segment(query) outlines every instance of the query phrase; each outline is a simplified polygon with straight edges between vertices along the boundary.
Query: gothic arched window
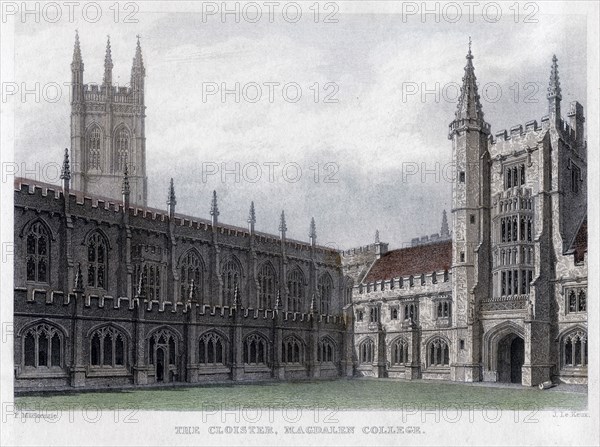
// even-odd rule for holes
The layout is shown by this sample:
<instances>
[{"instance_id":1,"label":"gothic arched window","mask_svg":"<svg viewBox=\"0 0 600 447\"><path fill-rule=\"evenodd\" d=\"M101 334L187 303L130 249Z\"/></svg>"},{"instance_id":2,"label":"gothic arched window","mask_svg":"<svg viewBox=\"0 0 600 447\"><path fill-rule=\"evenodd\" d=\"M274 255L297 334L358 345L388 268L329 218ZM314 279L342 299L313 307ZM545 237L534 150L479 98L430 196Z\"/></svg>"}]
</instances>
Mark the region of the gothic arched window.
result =
<instances>
[{"instance_id":1,"label":"gothic arched window","mask_svg":"<svg viewBox=\"0 0 600 447\"><path fill-rule=\"evenodd\" d=\"M88 250L88 286L98 288L106 288L107 285L106 276L108 268L107 249L107 245L104 237L99 233L96 232L89 237L87 246Z\"/></svg>"},{"instance_id":2,"label":"gothic arched window","mask_svg":"<svg viewBox=\"0 0 600 447\"><path fill-rule=\"evenodd\" d=\"M449 365L449 348L447 342L440 338L436 338L429 343L428 350L428 366L444 366Z\"/></svg>"},{"instance_id":3,"label":"gothic arched window","mask_svg":"<svg viewBox=\"0 0 600 447\"><path fill-rule=\"evenodd\" d=\"M99 127L96 126L88 132L87 141L88 163L88 169L101 169L101 132Z\"/></svg>"},{"instance_id":4,"label":"gothic arched window","mask_svg":"<svg viewBox=\"0 0 600 447\"><path fill-rule=\"evenodd\" d=\"M359 345L359 357L360 363L365 364L369 364L373 363L374 359L374 343L372 339L368 338Z\"/></svg>"},{"instance_id":5,"label":"gothic arched window","mask_svg":"<svg viewBox=\"0 0 600 447\"><path fill-rule=\"evenodd\" d=\"M27 281L31 281L47 283L49 278L49 264L50 242L50 236L45 226L40 222L36 222L29 227L26 238L26 246L27 260L26 264L27 276Z\"/></svg>"},{"instance_id":6,"label":"gothic arched window","mask_svg":"<svg viewBox=\"0 0 600 447\"><path fill-rule=\"evenodd\" d=\"M290 312L302 312L303 306L305 295L304 280L304 276L299 268L294 268L288 275L288 301L287 310Z\"/></svg>"},{"instance_id":7,"label":"gothic arched window","mask_svg":"<svg viewBox=\"0 0 600 447\"><path fill-rule=\"evenodd\" d=\"M206 366L225 365L226 363L226 343L222 336L214 332L209 332L201 335L199 342L199 356L198 363Z\"/></svg>"},{"instance_id":8,"label":"gothic arched window","mask_svg":"<svg viewBox=\"0 0 600 447\"><path fill-rule=\"evenodd\" d=\"M265 338L257 334L251 334L244 340L243 347L243 351L244 363L248 365L268 365L268 344Z\"/></svg>"},{"instance_id":9,"label":"gothic arched window","mask_svg":"<svg viewBox=\"0 0 600 447\"><path fill-rule=\"evenodd\" d=\"M223 305L231 305L233 302L235 290L236 287L240 288L240 278L241 274L240 269L238 265L234 260L230 259L223 265L222 270L223 298Z\"/></svg>"},{"instance_id":10,"label":"gothic arched window","mask_svg":"<svg viewBox=\"0 0 600 447\"><path fill-rule=\"evenodd\" d=\"M180 266L180 301L186 301L190 299L190 287L193 279L194 284L195 298L202 304L204 286L203 275L203 264L201 259L195 251L189 251L181 257Z\"/></svg>"},{"instance_id":11,"label":"gothic arched window","mask_svg":"<svg viewBox=\"0 0 600 447\"><path fill-rule=\"evenodd\" d=\"M329 314L331 309L332 298L333 290L333 283L330 275L325 273L320 277L319 282L320 309L320 313L323 315Z\"/></svg>"},{"instance_id":12,"label":"gothic arched window","mask_svg":"<svg viewBox=\"0 0 600 447\"><path fill-rule=\"evenodd\" d=\"M391 354L392 359L391 364L394 365L400 365L405 364L409 362L408 357L408 344L406 340L402 339L398 339L392 343L391 348Z\"/></svg>"},{"instance_id":13,"label":"gothic arched window","mask_svg":"<svg viewBox=\"0 0 600 447\"><path fill-rule=\"evenodd\" d=\"M581 312L585 312L587 309L586 291L583 289L569 289L567 293L568 301L568 313Z\"/></svg>"},{"instance_id":14,"label":"gothic arched window","mask_svg":"<svg viewBox=\"0 0 600 447\"><path fill-rule=\"evenodd\" d=\"M587 348L587 336L581 329L568 334L562 338L562 363L563 367L582 367L587 366L588 359Z\"/></svg>"},{"instance_id":15,"label":"gothic arched window","mask_svg":"<svg viewBox=\"0 0 600 447\"><path fill-rule=\"evenodd\" d=\"M414 303L409 303L404 305L404 320L416 321L417 319L416 311L416 307Z\"/></svg>"},{"instance_id":16,"label":"gothic arched window","mask_svg":"<svg viewBox=\"0 0 600 447\"><path fill-rule=\"evenodd\" d=\"M116 367L123 367L126 362L126 350L125 337L122 332L110 326L107 326L94 331L91 337L90 362L91 366Z\"/></svg>"},{"instance_id":17,"label":"gothic arched window","mask_svg":"<svg viewBox=\"0 0 600 447\"><path fill-rule=\"evenodd\" d=\"M149 263L147 266L147 296L149 300L159 300L161 296L161 270L160 265L156 264Z\"/></svg>"},{"instance_id":18,"label":"gothic arched window","mask_svg":"<svg viewBox=\"0 0 600 447\"><path fill-rule=\"evenodd\" d=\"M295 363L296 364L302 364L304 361L304 346L302 342L298 339L294 337L288 337L283 341L282 346L282 362L289 364Z\"/></svg>"},{"instance_id":19,"label":"gothic arched window","mask_svg":"<svg viewBox=\"0 0 600 447\"><path fill-rule=\"evenodd\" d=\"M259 288L258 293L258 309L273 309L274 297L276 291L276 285L275 272L272 266L268 261L261 268L258 275Z\"/></svg>"},{"instance_id":20,"label":"gothic arched window","mask_svg":"<svg viewBox=\"0 0 600 447\"><path fill-rule=\"evenodd\" d=\"M41 323L31 327L24 333L23 346L23 366L26 368L39 368L44 367L49 368L56 367L63 368L64 346L62 333L55 327L46 323Z\"/></svg>"},{"instance_id":21,"label":"gothic arched window","mask_svg":"<svg viewBox=\"0 0 600 447\"><path fill-rule=\"evenodd\" d=\"M115 144L117 159L117 172L124 172L126 164L128 163L129 155L130 139L129 132L124 128L120 128L117 132L115 136Z\"/></svg>"},{"instance_id":22,"label":"gothic arched window","mask_svg":"<svg viewBox=\"0 0 600 447\"><path fill-rule=\"evenodd\" d=\"M324 338L319 341L318 346L317 357L317 361L321 363L332 363L335 361L334 354L334 345L332 341L328 338Z\"/></svg>"}]
</instances>

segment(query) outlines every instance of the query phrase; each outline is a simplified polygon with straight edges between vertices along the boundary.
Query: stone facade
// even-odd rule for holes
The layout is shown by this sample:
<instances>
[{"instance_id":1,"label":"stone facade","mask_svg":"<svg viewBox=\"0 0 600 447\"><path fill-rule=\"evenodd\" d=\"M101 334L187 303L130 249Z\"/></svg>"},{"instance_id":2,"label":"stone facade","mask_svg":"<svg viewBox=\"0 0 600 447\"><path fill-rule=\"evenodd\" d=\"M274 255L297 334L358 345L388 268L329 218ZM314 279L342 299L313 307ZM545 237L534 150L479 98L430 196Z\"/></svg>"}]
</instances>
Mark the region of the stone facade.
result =
<instances>
[{"instance_id":1,"label":"stone facade","mask_svg":"<svg viewBox=\"0 0 600 447\"><path fill-rule=\"evenodd\" d=\"M65 150L60 187L17 178L15 185L14 356L16 389L87 388L173 382L195 383L354 376L514 382L531 386L550 379L573 383L587 383L587 174L583 108L575 101L565 122L561 117L557 60L553 60L548 96L549 116L493 135L481 109L470 48L458 108L449 133L456 168L450 226L444 210L440 233L413 239L409 247L393 250L376 235L374 243L341 252L318 245L315 221L310 222L308 243L288 239L285 216L282 211L278 236L257 232L255 206L251 203L246 229L220 223L216 191L212 196L210 221L177 214L174 180L168 186L167 211L146 207L144 112L144 66L138 40L129 89L112 87L112 58L108 42L102 87L83 85L83 64L77 35L72 67L71 159Z\"/></svg>"},{"instance_id":2,"label":"stone facade","mask_svg":"<svg viewBox=\"0 0 600 447\"><path fill-rule=\"evenodd\" d=\"M215 200L212 221L196 220L175 214L174 190L171 186L169 212L130 206L126 185L123 202L110 203L70 191L67 177L61 191L49 185L33 185L22 179L17 182L15 194L15 382L16 388L112 386L161 382L202 382L224 380L292 379L352 374L352 362L344 358L345 328L342 307L342 278L338 252L317 245L314 233L310 244L286 239L285 230L278 236L255 232L252 220L248 229L218 224Z\"/></svg>"},{"instance_id":3,"label":"stone facade","mask_svg":"<svg viewBox=\"0 0 600 447\"><path fill-rule=\"evenodd\" d=\"M356 368L358 374L410 378L444 378L463 382L484 381L518 382L531 387L549 379L573 383L587 383L587 187L587 164L583 109L579 102L572 102L567 122L561 118L561 96L557 60L553 58L548 93L549 115L541 119L541 124L532 121L492 135L479 100L471 50L469 49L458 107L450 129L456 173L453 185L451 268L448 282L438 281L445 261L425 244L412 256L407 248L393 251L380 258L371 257L369 270L354 280L353 294ZM353 272L345 266L356 264L350 256L342 256L346 275ZM429 241L429 237L412 239L413 246ZM373 251L358 249L362 256ZM431 262L421 263L423 258L434 258Z\"/></svg>"}]
</instances>

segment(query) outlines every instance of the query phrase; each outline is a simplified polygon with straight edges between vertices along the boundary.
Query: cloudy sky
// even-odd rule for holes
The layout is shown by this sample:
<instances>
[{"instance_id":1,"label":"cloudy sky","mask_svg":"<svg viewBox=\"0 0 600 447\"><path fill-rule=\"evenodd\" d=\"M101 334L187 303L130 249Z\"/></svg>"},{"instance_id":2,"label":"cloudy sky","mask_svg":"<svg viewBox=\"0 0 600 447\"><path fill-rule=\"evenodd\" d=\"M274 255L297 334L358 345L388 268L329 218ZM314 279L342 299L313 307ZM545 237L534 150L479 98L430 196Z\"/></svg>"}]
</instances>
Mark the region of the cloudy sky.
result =
<instances>
[{"instance_id":1,"label":"cloudy sky","mask_svg":"<svg viewBox=\"0 0 600 447\"><path fill-rule=\"evenodd\" d=\"M289 237L306 240L311 216L315 216L319 242L344 249L372 242L376 228L391 247L398 247L414 237L439 231L442 209L451 209L451 184L433 174L402 177L403 170L415 168L441 172L452 156L447 130L456 106L456 86L462 79L468 36L472 37L476 72L482 93L484 113L494 132L546 115L546 90L553 52L558 58L564 105L576 99L586 105L586 24L584 16L535 14L536 23L516 22L507 7L500 22L489 23L477 14L472 23L465 17L455 23L428 17L424 24L418 15L403 21L401 14L336 13L337 23L323 23L324 11L316 24L308 3L303 3L303 16L297 23L288 23L280 14L251 23L217 15L205 17L180 5L161 12L158 3L142 4L135 16L139 23L115 23L107 5L99 22L61 20L56 23L15 23L15 81L25 85L69 82L75 28L79 29L86 83L102 81L106 35L110 33L114 66L113 79L123 85L128 83L137 34L140 34L146 71L146 106L147 167L150 206L164 208L169 177L175 178L179 212L208 218L211 190L218 190L222 222L245 226L250 200L255 201L259 231L277 232L278 216L285 208ZM15 101L15 160L29 165L59 162L69 142L69 100L66 88L58 101ZM237 82L246 93L237 104L233 95L203 97L203 89L216 85L234 89ZM241 167L239 183L233 174L202 177L203 163ZM296 94L291 88L285 101L281 87L292 82L303 90L297 102L289 102ZM255 84L262 85L262 98L251 103L256 94ZM272 103L266 83L274 82ZM261 166L262 175L258 180L256 166ZM273 163L272 177L266 164Z\"/></svg>"}]
</instances>

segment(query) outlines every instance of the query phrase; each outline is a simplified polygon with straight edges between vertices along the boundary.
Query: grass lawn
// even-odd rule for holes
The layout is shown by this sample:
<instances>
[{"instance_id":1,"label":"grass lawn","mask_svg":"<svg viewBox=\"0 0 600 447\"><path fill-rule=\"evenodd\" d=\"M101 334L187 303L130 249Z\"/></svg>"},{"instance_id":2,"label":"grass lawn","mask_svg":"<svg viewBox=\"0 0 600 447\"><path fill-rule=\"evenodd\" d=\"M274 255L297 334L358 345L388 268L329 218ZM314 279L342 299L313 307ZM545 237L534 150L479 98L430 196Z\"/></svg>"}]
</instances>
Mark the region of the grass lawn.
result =
<instances>
[{"instance_id":1,"label":"grass lawn","mask_svg":"<svg viewBox=\"0 0 600 447\"><path fill-rule=\"evenodd\" d=\"M360 379L313 382L224 385L202 387L149 389L142 389L108 392L74 393L38 396L25 396L16 398L17 407L22 410L84 408L158 410L200 410L246 408L320 408L358 410L372 410L462 408L498 408L512 410L528 409L533 410L554 409L585 410L587 406L587 394L561 391L560 387L552 390L542 391L536 388L475 386L466 384L426 381L365 380Z\"/></svg>"}]
</instances>

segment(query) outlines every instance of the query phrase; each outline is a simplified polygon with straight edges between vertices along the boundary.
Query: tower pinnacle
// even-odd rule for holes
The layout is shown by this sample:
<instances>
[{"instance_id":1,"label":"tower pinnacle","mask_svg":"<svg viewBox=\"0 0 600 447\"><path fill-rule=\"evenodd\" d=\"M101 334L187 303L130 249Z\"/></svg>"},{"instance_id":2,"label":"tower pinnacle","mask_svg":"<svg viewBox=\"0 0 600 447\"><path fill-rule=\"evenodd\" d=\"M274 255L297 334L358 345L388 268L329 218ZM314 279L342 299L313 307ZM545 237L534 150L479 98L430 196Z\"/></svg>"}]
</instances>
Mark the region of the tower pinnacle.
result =
<instances>
[{"instance_id":1,"label":"tower pinnacle","mask_svg":"<svg viewBox=\"0 0 600 447\"><path fill-rule=\"evenodd\" d=\"M311 219L309 234L310 241L312 246L316 245L316 241L317 235L316 230L316 226L315 221L313 216Z\"/></svg>"},{"instance_id":2,"label":"tower pinnacle","mask_svg":"<svg viewBox=\"0 0 600 447\"><path fill-rule=\"evenodd\" d=\"M71 178L70 166L69 159L69 155L68 150L69 149L65 148L63 163L60 177L61 179L66 181L67 183Z\"/></svg>"},{"instance_id":3,"label":"tower pinnacle","mask_svg":"<svg viewBox=\"0 0 600 447\"><path fill-rule=\"evenodd\" d=\"M441 229L440 233L441 237L448 237L449 235L449 229L446 210L443 210L442 220Z\"/></svg>"},{"instance_id":4,"label":"tower pinnacle","mask_svg":"<svg viewBox=\"0 0 600 447\"><path fill-rule=\"evenodd\" d=\"M215 191L214 189L211 204L210 214L212 217L212 222L213 226L217 225L219 213L216 189Z\"/></svg>"},{"instance_id":5,"label":"tower pinnacle","mask_svg":"<svg viewBox=\"0 0 600 447\"><path fill-rule=\"evenodd\" d=\"M172 206L177 204L176 197L174 187L174 182L173 178L171 178L169 188L167 201L167 205L168 205Z\"/></svg>"},{"instance_id":6,"label":"tower pinnacle","mask_svg":"<svg viewBox=\"0 0 600 447\"><path fill-rule=\"evenodd\" d=\"M254 202L252 201L250 206L249 215L247 221L249 225L249 229L250 233L254 233L254 229L256 221L256 217L255 210Z\"/></svg>"},{"instance_id":7,"label":"tower pinnacle","mask_svg":"<svg viewBox=\"0 0 600 447\"><path fill-rule=\"evenodd\" d=\"M177 203L176 198L173 178L171 178L170 181L167 200L168 213L171 220L174 216L175 212L175 207Z\"/></svg>"},{"instance_id":8,"label":"tower pinnacle","mask_svg":"<svg viewBox=\"0 0 600 447\"><path fill-rule=\"evenodd\" d=\"M130 84L133 90L134 94L134 102L137 104L144 104L144 85L145 69L142 56L142 52L140 42L140 37L141 36L137 35L137 42L135 55L133 59L131 74Z\"/></svg>"},{"instance_id":9,"label":"tower pinnacle","mask_svg":"<svg viewBox=\"0 0 600 447\"><path fill-rule=\"evenodd\" d=\"M557 59L556 55L553 55L552 62L551 71L547 95L549 109L550 121L559 127L561 116L561 110L560 105L562 97L561 92Z\"/></svg>"},{"instance_id":10,"label":"tower pinnacle","mask_svg":"<svg viewBox=\"0 0 600 447\"><path fill-rule=\"evenodd\" d=\"M547 97L549 99L555 97L560 100L562 99L561 92L557 59L556 55L553 55L552 62L551 71L548 90Z\"/></svg>"},{"instance_id":11,"label":"tower pinnacle","mask_svg":"<svg viewBox=\"0 0 600 447\"><path fill-rule=\"evenodd\" d=\"M112 85L112 72L113 66L110 41L110 36L107 36L107 41L104 68L105 66L104 81L104 85Z\"/></svg>"},{"instance_id":12,"label":"tower pinnacle","mask_svg":"<svg viewBox=\"0 0 600 447\"><path fill-rule=\"evenodd\" d=\"M132 72L132 77L135 72L138 72L141 76L145 76L145 72L140 41L140 35L136 35L137 39L136 50L135 55L133 59Z\"/></svg>"},{"instance_id":13,"label":"tower pinnacle","mask_svg":"<svg viewBox=\"0 0 600 447\"><path fill-rule=\"evenodd\" d=\"M130 187L128 175L128 166L129 165L125 164L122 183L122 194L128 198L130 193Z\"/></svg>"},{"instance_id":14,"label":"tower pinnacle","mask_svg":"<svg viewBox=\"0 0 600 447\"><path fill-rule=\"evenodd\" d=\"M463 82L457 107L455 114L455 119L451 125L451 130L462 126L471 123L486 129L490 126L485 125L484 116L477 87L477 80L475 75L473 61L474 57L471 50L471 39L469 36L469 43L468 52L466 56L467 62L464 71Z\"/></svg>"},{"instance_id":15,"label":"tower pinnacle","mask_svg":"<svg viewBox=\"0 0 600 447\"><path fill-rule=\"evenodd\" d=\"M78 30L76 30L75 35L75 40L73 56L72 67L73 68L80 65L82 66L82 57L80 47L80 42L79 37Z\"/></svg>"},{"instance_id":16,"label":"tower pinnacle","mask_svg":"<svg viewBox=\"0 0 600 447\"><path fill-rule=\"evenodd\" d=\"M280 218L279 230L282 235L282 237L284 237L287 230L285 215L284 211L282 210Z\"/></svg>"}]
</instances>

